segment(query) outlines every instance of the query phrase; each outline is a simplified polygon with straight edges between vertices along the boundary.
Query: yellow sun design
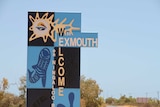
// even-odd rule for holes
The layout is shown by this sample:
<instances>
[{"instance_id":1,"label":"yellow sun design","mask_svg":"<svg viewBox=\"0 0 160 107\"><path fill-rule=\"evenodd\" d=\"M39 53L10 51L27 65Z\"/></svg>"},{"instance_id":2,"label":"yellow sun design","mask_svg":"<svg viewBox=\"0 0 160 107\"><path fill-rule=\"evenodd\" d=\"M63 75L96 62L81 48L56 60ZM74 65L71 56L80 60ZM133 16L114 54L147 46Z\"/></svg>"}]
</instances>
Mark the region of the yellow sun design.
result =
<instances>
[{"instance_id":1,"label":"yellow sun design","mask_svg":"<svg viewBox=\"0 0 160 107\"><path fill-rule=\"evenodd\" d=\"M34 18L30 15L29 14L29 18L32 23L32 24L29 28L29 30L33 32L34 33L30 36L29 41L32 41L39 38L43 38L43 41L46 43L49 36L50 38L54 43L56 40L54 36L54 32L53 28L51 31L51 25L55 24L53 23L55 22L52 22L54 15L52 14L48 19L48 13L45 13L40 19L39 14L37 11L35 18Z\"/></svg>"}]
</instances>

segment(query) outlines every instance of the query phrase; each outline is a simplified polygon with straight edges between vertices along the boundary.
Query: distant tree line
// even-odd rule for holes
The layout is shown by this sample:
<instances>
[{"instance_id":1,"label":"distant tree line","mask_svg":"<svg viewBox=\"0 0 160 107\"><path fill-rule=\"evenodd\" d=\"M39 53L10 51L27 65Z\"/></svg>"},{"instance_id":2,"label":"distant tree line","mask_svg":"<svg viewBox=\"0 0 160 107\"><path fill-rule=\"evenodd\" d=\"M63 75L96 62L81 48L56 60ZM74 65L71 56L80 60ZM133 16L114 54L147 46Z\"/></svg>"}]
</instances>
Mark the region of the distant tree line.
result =
<instances>
[{"instance_id":1,"label":"distant tree line","mask_svg":"<svg viewBox=\"0 0 160 107\"><path fill-rule=\"evenodd\" d=\"M133 105L139 107L160 107L159 100L149 98L148 102L144 104L140 104L136 102L136 98L134 98L131 96L128 97L124 95L122 96L118 99L111 97L105 99L102 97L100 95L103 90L100 88L96 81L90 78L89 79L82 75L80 81L80 85L81 99L80 104L81 102L81 107L106 107L106 105ZM24 76L23 75L20 79L20 84L17 85L19 86L18 88L20 92L20 95L18 96L11 93L8 93L7 90L9 88L9 84L7 79L5 78L4 77L1 81L0 79L0 107L26 107L26 77Z\"/></svg>"},{"instance_id":2,"label":"distant tree line","mask_svg":"<svg viewBox=\"0 0 160 107\"><path fill-rule=\"evenodd\" d=\"M97 84L95 80L91 79L86 79L86 77L85 76L81 76L81 81L80 79L81 85L80 83L81 95L81 107L106 107L104 106L103 105L105 101L104 98L100 97L100 93L102 92L102 88L101 90L98 84ZM7 79L5 78L4 77L0 83L0 107L26 107L26 77L24 76L23 75L20 79L19 89L20 93L20 94L21 95L17 96L11 93L9 93L6 91L8 88L9 84Z\"/></svg>"},{"instance_id":3,"label":"distant tree line","mask_svg":"<svg viewBox=\"0 0 160 107\"><path fill-rule=\"evenodd\" d=\"M134 98L131 96L127 97L124 95L122 96L118 99L111 97L107 98L105 101L107 105L130 105L134 106L132 105L139 107L160 107L159 100L150 98L148 98L148 102L146 103L138 103L136 100L136 98Z\"/></svg>"}]
</instances>

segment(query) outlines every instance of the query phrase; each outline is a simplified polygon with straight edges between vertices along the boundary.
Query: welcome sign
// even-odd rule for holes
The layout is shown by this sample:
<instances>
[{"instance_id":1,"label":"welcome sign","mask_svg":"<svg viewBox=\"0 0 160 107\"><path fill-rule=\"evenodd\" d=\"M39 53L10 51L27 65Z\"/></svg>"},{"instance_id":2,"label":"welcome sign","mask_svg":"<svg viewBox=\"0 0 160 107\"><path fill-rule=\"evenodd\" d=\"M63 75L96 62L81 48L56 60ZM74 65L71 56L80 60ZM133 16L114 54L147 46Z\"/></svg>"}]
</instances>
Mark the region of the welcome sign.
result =
<instances>
[{"instance_id":1,"label":"welcome sign","mask_svg":"<svg viewBox=\"0 0 160 107\"><path fill-rule=\"evenodd\" d=\"M81 33L81 13L74 13L52 12L28 12L28 49L27 72L27 107L80 107L80 47L98 47L98 33Z\"/></svg>"}]
</instances>

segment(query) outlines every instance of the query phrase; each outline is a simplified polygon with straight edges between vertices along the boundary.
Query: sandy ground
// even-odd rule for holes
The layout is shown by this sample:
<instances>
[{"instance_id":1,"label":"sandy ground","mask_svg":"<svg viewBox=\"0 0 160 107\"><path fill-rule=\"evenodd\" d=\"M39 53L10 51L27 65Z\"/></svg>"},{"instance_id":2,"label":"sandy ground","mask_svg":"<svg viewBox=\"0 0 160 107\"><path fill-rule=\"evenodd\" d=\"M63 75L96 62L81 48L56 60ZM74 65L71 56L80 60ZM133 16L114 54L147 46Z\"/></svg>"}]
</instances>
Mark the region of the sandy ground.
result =
<instances>
[{"instance_id":1,"label":"sandy ground","mask_svg":"<svg viewBox=\"0 0 160 107\"><path fill-rule=\"evenodd\" d=\"M105 107L138 107L136 106L127 105L121 106L112 106L108 105Z\"/></svg>"}]
</instances>

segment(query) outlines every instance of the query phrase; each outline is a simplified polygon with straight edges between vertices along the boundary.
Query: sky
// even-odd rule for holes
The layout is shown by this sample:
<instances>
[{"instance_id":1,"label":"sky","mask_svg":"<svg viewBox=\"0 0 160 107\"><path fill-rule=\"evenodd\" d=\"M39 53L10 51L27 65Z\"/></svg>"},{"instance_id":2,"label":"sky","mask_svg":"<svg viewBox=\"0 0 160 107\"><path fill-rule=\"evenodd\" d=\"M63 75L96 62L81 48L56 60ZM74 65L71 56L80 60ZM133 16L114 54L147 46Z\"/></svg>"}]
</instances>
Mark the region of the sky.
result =
<instances>
[{"instance_id":1,"label":"sky","mask_svg":"<svg viewBox=\"0 0 160 107\"><path fill-rule=\"evenodd\" d=\"M27 41L28 11L65 12L74 12L81 13L81 32L93 32L98 33L98 48L81 48L81 75L85 75L87 78L91 78L95 80L103 91L101 95L105 98L110 97L119 97L122 95L137 97L148 97L157 98L160 90L160 21L160 0L96 0L92 1L80 0L79 1L73 0L46 0L42 1L38 0L24 0L26 1L18 0L1 0L0 3L0 49L0 82L3 77L7 78L9 82L9 88L7 91L12 93L19 94L17 87L19 86L19 77L26 76L27 68Z\"/></svg>"}]
</instances>

